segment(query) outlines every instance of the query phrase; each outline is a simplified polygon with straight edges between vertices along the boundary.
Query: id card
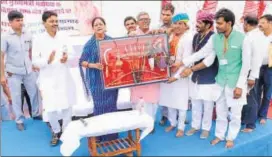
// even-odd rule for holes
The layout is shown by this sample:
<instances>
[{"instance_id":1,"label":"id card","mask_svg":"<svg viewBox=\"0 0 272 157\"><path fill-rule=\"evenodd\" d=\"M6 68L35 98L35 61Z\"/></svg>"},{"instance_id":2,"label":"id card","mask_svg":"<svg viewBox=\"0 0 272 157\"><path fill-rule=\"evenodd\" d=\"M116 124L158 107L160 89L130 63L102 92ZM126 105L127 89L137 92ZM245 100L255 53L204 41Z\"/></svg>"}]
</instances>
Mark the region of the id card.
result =
<instances>
[{"instance_id":1,"label":"id card","mask_svg":"<svg viewBox=\"0 0 272 157\"><path fill-rule=\"evenodd\" d=\"M228 63L227 59L221 59L219 62L220 65L227 65Z\"/></svg>"}]
</instances>

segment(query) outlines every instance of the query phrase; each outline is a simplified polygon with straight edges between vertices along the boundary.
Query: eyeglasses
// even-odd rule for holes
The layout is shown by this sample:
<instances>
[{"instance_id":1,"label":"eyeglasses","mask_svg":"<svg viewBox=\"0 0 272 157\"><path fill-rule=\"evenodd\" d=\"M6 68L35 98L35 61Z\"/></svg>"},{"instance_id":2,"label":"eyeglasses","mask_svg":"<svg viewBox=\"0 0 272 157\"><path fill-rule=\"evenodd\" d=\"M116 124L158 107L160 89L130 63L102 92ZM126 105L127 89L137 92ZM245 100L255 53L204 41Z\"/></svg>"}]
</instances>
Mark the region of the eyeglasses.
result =
<instances>
[{"instance_id":1,"label":"eyeglasses","mask_svg":"<svg viewBox=\"0 0 272 157\"><path fill-rule=\"evenodd\" d=\"M151 20L148 18L141 18L143 19L139 19L139 21L149 22Z\"/></svg>"}]
</instances>

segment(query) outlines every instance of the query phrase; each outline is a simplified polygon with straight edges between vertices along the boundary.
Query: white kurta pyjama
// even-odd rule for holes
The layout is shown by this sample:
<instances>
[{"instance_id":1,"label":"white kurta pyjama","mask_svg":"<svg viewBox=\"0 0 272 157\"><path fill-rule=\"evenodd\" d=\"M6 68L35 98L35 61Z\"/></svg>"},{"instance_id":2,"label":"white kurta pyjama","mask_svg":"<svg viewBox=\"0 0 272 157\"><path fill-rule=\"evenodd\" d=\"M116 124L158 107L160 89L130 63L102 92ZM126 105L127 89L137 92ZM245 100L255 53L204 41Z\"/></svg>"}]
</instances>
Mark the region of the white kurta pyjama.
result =
<instances>
[{"instance_id":1,"label":"white kurta pyjama","mask_svg":"<svg viewBox=\"0 0 272 157\"><path fill-rule=\"evenodd\" d=\"M75 90L75 85L72 79L70 71L67 63L61 63L60 60L64 52L68 53L68 59L70 50L67 43L67 37L63 34L57 33L55 37L51 37L46 31L36 37L33 42L33 46L32 55L34 65L40 68L40 72L38 77L37 84L41 94L42 99L43 113L44 121L49 121L52 127L52 130L56 133L60 131L60 127L58 123L56 123L57 120L62 119L64 120L63 124L63 128L70 122L72 113L71 114L71 109L72 105L76 103ZM55 57L52 63L50 64L47 63L50 55L54 51L56 52Z\"/></svg>"},{"instance_id":2,"label":"white kurta pyjama","mask_svg":"<svg viewBox=\"0 0 272 157\"><path fill-rule=\"evenodd\" d=\"M172 76L179 79L171 84L161 83L160 96L160 105L168 107L168 117L172 126L176 126L177 125L180 130L184 130L184 123L186 116L186 112L188 108L189 90L189 78L180 78L179 74L181 73L184 68L185 67L182 67L173 75ZM178 45L177 51L176 62L183 60L181 59L188 56L192 54L192 41L193 37L191 32L186 32L180 39ZM179 120L176 119L178 113L179 111ZM171 35L170 40L171 41L173 37Z\"/></svg>"}]
</instances>

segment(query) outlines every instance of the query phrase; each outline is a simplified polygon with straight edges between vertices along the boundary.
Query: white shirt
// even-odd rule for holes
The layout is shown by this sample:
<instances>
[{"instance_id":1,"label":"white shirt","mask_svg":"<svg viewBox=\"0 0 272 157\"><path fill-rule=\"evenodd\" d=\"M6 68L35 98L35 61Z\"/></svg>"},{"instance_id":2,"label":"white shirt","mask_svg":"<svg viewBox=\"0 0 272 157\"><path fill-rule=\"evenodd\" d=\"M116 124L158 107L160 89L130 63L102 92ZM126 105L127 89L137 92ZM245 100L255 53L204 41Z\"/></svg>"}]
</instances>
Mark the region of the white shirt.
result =
<instances>
[{"instance_id":1,"label":"white shirt","mask_svg":"<svg viewBox=\"0 0 272 157\"><path fill-rule=\"evenodd\" d=\"M266 40L265 37L265 36L257 27L249 32L247 32L244 41L244 50L248 52L249 53L251 58L250 63L250 72L249 79L252 80L259 78L259 73L261 65L262 65L263 55L267 50L266 46L264 41Z\"/></svg>"},{"instance_id":2,"label":"white shirt","mask_svg":"<svg viewBox=\"0 0 272 157\"><path fill-rule=\"evenodd\" d=\"M193 51L192 43L193 41L193 35L191 31L186 31L181 37L181 38L178 44L179 44L177 51L176 62L178 62L182 61L182 59L191 55ZM180 73L184 70L184 67L180 67L176 73L175 73L173 77L177 79L178 79L182 78L180 77ZM188 64L187 67L191 65L189 64ZM170 41L172 37L171 35L170 39Z\"/></svg>"},{"instance_id":3,"label":"white shirt","mask_svg":"<svg viewBox=\"0 0 272 157\"><path fill-rule=\"evenodd\" d=\"M54 60L51 64L53 64L61 59L61 58L63 54L63 49L64 45L66 45L68 49L68 45L65 44L66 42L67 44L68 37L66 37L63 33L57 32L55 36L56 37L51 37L45 30L45 32L36 36L33 41L32 57L32 61L34 65L40 67L40 68L44 68L49 65L48 64L49 57L52 52L52 50L55 50L56 52Z\"/></svg>"},{"instance_id":4,"label":"white shirt","mask_svg":"<svg viewBox=\"0 0 272 157\"><path fill-rule=\"evenodd\" d=\"M210 54L211 53L216 54L213 43L213 39L216 34L215 34L211 36L210 40L208 40L207 44L201 49L197 52L190 56L185 58L182 60L185 66L189 66L188 65L200 60L204 58ZM239 78L237 82L236 87L240 88L244 88L245 83L246 84L249 68L250 70L250 53L245 47L245 43L244 41L242 51L243 49L242 56L242 67L240 73Z\"/></svg>"},{"instance_id":5,"label":"white shirt","mask_svg":"<svg viewBox=\"0 0 272 157\"><path fill-rule=\"evenodd\" d=\"M262 42L264 47L265 49L266 47L266 51L264 53L262 65L267 65L268 64L268 60L269 56L268 57L269 51L268 53L269 49L269 46L272 41L272 33L268 36L266 36L266 40Z\"/></svg>"},{"instance_id":6,"label":"white shirt","mask_svg":"<svg viewBox=\"0 0 272 157\"><path fill-rule=\"evenodd\" d=\"M202 62L203 62L203 63L206 67L210 67L214 62L216 55L216 54L211 52L207 52L208 54L204 59ZM211 40L212 40L213 35L208 39Z\"/></svg>"},{"instance_id":7,"label":"white shirt","mask_svg":"<svg viewBox=\"0 0 272 157\"><path fill-rule=\"evenodd\" d=\"M202 61L206 67L210 67L213 63L216 56L216 54L215 53L211 51L212 52L207 52L207 54L204 58L203 56L204 60ZM193 60L195 59L194 55L193 57L190 56L183 59L183 61L184 65L188 67L189 66L195 62ZM212 39L213 35L212 35L209 40L208 42ZM191 45L187 45L193 47L192 43ZM193 51L192 47L191 50L192 51Z\"/></svg>"},{"instance_id":8,"label":"white shirt","mask_svg":"<svg viewBox=\"0 0 272 157\"><path fill-rule=\"evenodd\" d=\"M65 35L58 32L55 36L56 37L52 37L46 32L36 36L33 41L33 45L32 54L33 65L34 65L40 68L40 72L37 80L37 84L42 96L43 113L57 111L61 111L70 107L76 103L76 99L74 93L75 89L75 85L70 73L69 68L67 63L61 63L60 60L62 57L64 52L68 53L68 59L69 57L69 53L71 49L67 49L71 47L69 44L68 39ZM48 60L50 55L51 55L52 51L55 51L55 57L51 64L48 64Z\"/></svg>"},{"instance_id":9,"label":"white shirt","mask_svg":"<svg viewBox=\"0 0 272 157\"><path fill-rule=\"evenodd\" d=\"M205 58L203 61L204 65L208 67L212 65L214 61L216 54L213 49L213 41L212 39L214 35L212 35L208 41L205 45L205 46L200 49L199 51L194 53L190 56L183 59L182 62L183 62L185 66L189 66L190 64L194 64L193 63L202 59Z\"/></svg>"}]
</instances>

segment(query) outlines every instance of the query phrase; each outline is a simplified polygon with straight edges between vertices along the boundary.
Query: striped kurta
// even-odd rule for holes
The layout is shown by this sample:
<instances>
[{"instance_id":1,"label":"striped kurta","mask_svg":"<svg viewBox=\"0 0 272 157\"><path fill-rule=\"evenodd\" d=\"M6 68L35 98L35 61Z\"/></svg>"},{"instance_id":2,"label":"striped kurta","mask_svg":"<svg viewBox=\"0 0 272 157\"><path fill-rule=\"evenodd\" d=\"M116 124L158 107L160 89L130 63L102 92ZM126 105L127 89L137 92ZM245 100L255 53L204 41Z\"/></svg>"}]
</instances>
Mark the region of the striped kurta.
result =
<instances>
[{"instance_id":1,"label":"striped kurta","mask_svg":"<svg viewBox=\"0 0 272 157\"><path fill-rule=\"evenodd\" d=\"M101 76L101 71L97 69L92 68L88 68L86 71L86 77L84 77L83 69L81 65L82 61L86 61L90 63L98 63L99 61L98 42L94 34L89 41L85 44L82 55L81 56L79 61L80 67L81 76L82 76L86 90L87 96L91 92L92 97L94 102L94 116L117 111L117 106L118 90L116 89L108 90L104 90L104 87ZM104 141L116 139L118 136L118 134L113 134L111 135L101 136L100 141ZM111 37L105 35L104 41L105 40L111 39Z\"/></svg>"}]
</instances>

